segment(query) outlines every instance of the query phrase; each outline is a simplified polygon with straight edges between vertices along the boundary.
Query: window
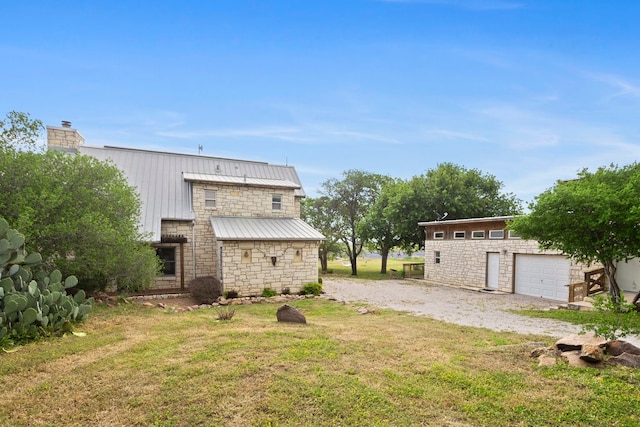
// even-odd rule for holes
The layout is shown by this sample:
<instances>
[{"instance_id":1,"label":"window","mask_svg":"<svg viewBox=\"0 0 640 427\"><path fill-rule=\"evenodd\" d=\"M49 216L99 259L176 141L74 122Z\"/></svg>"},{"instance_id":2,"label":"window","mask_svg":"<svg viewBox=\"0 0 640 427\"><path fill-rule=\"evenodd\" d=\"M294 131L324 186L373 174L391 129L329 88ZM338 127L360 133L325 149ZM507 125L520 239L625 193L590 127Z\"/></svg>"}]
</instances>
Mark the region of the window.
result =
<instances>
[{"instance_id":1,"label":"window","mask_svg":"<svg viewBox=\"0 0 640 427\"><path fill-rule=\"evenodd\" d=\"M208 208L215 208L216 206L216 191L214 190L205 190L205 207Z\"/></svg>"},{"instance_id":2,"label":"window","mask_svg":"<svg viewBox=\"0 0 640 427\"><path fill-rule=\"evenodd\" d=\"M444 239L444 233L443 231L433 232L433 238L436 239Z\"/></svg>"},{"instance_id":3,"label":"window","mask_svg":"<svg viewBox=\"0 0 640 427\"><path fill-rule=\"evenodd\" d=\"M512 239L517 239L521 238L521 235L518 234L511 230L509 230L508 235L509 238Z\"/></svg>"},{"instance_id":4,"label":"window","mask_svg":"<svg viewBox=\"0 0 640 427\"><path fill-rule=\"evenodd\" d=\"M465 239L465 231L455 231L454 234L454 239Z\"/></svg>"},{"instance_id":5,"label":"window","mask_svg":"<svg viewBox=\"0 0 640 427\"><path fill-rule=\"evenodd\" d=\"M441 259L441 255L440 251L435 251L434 254L434 263L436 264L440 264Z\"/></svg>"},{"instance_id":6,"label":"window","mask_svg":"<svg viewBox=\"0 0 640 427\"><path fill-rule=\"evenodd\" d=\"M281 210L282 208L282 194L273 194L272 197L272 210Z\"/></svg>"},{"instance_id":7,"label":"window","mask_svg":"<svg viewBox=\"0 0 640 427\"><path fill-rule=\"evenodd\" d=\"M489 233L489 238L492 239L503 239L504 237L504 230L490 230Z\"/></svg>"},{"instance_id":8,"label":"window","mask_svg":"<svg viewBox=\"0 0 640 427\"><path fill-rule=\"evenodd\" d=\"M176 262L175 247L160 247L156 249L156 253L162 264L161 269L163 275L176 275Z\"/></svg>"},{"instance_id":9,"label":"window","mask_svg":"<svg viewBox=\"0 0 640 427\"><path fill-rule=\"evenodd\" d=\"M484 239L485 237L485 231L481 230L483 231L473 231L472 234L472 239Z\"/></svg>"}]
</instances>

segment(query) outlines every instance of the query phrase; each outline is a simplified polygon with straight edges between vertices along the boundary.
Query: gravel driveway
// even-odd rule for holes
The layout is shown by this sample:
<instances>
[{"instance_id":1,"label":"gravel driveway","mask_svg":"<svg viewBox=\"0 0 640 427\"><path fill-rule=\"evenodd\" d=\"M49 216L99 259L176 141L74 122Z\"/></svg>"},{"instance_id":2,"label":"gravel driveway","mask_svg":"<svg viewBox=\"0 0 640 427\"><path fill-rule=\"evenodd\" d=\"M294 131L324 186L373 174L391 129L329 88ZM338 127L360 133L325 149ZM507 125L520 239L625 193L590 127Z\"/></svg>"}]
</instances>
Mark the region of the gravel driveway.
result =
<instances>
[{"instance_id":1,"label":"gravel driveway","mask_svg":"<svg viewBox=\"0 0 640 427\"><path fill-rule=\"evenodd\" d=\"M581 327L564 322L551 319L533 318L511 313L507 310L531 308L538 309L559 305L555 301L515 294L497 294L440 285L431 285L417 280L393 280L369 281L354 279L333 279L324 277L323 282L323 289L328 295L345 302L360 302L377 307L409 312L461 325L487 328L498 331L510 331L525 334L536 334L560 337L579 332ZM638 345L640 340L628 337L626 340Z\"/></svg>"}]
</instances>

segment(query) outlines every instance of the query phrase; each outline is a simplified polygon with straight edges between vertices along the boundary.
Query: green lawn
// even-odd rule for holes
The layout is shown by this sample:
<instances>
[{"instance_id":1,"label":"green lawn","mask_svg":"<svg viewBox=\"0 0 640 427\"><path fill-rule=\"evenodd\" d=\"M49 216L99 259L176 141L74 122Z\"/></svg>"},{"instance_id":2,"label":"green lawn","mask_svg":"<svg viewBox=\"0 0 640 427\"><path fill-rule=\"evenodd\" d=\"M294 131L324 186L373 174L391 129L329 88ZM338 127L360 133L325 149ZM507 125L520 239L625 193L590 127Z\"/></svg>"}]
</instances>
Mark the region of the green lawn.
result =
<instances>
[{"instance_id":1,"label":"green lawn","mask_svg":"<svg viewBox=\"0 0 640 427\"><path fill-rule=\"evenodd\" d=\"M424 263L424 257L406 257L402 258L392 257L388 258L387 267L387 273L383 274L380 273L381 267L381 258L359 258L357 259L358 278L370 280L382 280L397 276L403 270L403 263ZM329 274L321 274L320 277L352 277L350 263L348 258L337 260L329 261L328 268ZM392 273L392 269L397 271Z\"/></svg>"},{"instance_id":2,"label":"green lawn","mask_svg":"<svg viewBox=\"0 0 640 427\"><path fill-rule=\"evenodd\" d=\"M551 368L539 368L529 356L531 341L553 342L549 338L505 333L454 325L393 311L379 310L375 314L359 315L353 307L318 298L291 302L307 316L308 325L279 324L275 320L276 304L238 306L232 321L218 322L215 308L177 314L135 305L97 309L79 330L87 333L86 337L69 336L26 345L15 352L0 355L0 386L3 391L0 419L1 426L417 426L421 425L448 426L636 426L640 424L640 372L625 368L583 369L561 365Z\"/></svg>"}]
</instances>

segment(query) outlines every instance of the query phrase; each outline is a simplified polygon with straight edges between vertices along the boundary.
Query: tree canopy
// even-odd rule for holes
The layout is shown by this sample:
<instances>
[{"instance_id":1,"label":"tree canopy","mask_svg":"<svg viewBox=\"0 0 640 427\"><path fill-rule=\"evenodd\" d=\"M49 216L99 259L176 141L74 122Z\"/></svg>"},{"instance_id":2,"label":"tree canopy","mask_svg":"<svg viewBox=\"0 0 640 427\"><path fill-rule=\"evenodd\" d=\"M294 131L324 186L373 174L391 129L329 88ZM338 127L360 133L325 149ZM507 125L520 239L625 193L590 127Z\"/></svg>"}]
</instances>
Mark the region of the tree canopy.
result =
<instances>
[{"instance_id":1,"label":"tree canopy","mask_svg":"<svg viewBox=\"0 0 640 427\"><path fill-rule=\"evenodd\" d=\"M0 120L0 149L33 149L37 148L37 142L44 127L42 121L35 119L31 119L29 114L15 111L11 111L6 115L5 119Z\"/></svg>"},{"instance_id":2,"label":"tree canopy","mask_svg":"<svg viewBox=\"0 0 640 427\"><path fill-rule=\"evenodd\" d=\"M537 240L542 248L558 250L577 261L589 264L597 262L603 264L610 287L611 298L619 301L620 292L615 276L616 262L640 256L640 166L635 163L630 165L621 167L614 165L600 168L594 172L584 169L578 173L578 179L569 181L558 181L555 186L539 195L529 207L531 211L528 215L516 218L509 226L524 238Z\"/></svg>"},{"instance_id":3,"label":"tree canopy","mask_svg":"<svg viewBox=\"0 0 640 427\"><path fill-rule=\"evenodd\" d=\"M134 188L129 186L121 171L113 165L88 156L57 151L38 152L16 150L12 141L25 141L34 136L30 134L14 137L15 133L9 133L13 139L0 141L0 194L12 196L0 198L0 215L24 233L27 242L33 246L28 250L40 252L48 267L60 269L65 275L75 275L79 280L79 285L86 289L104 288L112 283L122 289L135 290L149 286L157 275L159 262L151 245L144 243L146 237L141 235L138 228L140 201Z\"/></svg>"},{"instance_id":4,"label":"tree canopy","mask_svg":"<svg viewBox=\"0 0 640 427\"><path fill-rule=\"evenodd\" d=\"M510 193L501 193L503 184L492 175L483 173L476 169L470 169L450 163L442 163L435 168L428 170L425 174L414 177L408 181L396 185L390 199L389 205L386 209L387 217L396 225L401 247L410 252L424 245L424 232L417 226L418 222L440 219L446 215L446 219L456 219L497 216L518 214L522 210L520 200Z\"/></svg>"},{"instance_id":5,"label":"tree canopy","mask_svg":"<svg viewBox=\"0 0 640 427\"><path fill-rule=\"evenodd\" d=\"M336 224L332 213L330 200L326 197L321 197L317 198L306 198L302 203L301 215L303 220L319 231L325 236L325 240L320 242L318 256L320 261L322 273L326 273L328 269L328 262L330 255L340 253L342 249L341 244L336 235Z\"/></svg>"},{"instance_id":6,"label":"tree canopy","mask_svg":"<svg viewBox=\"0 0 640 427\"><path fill-rule=\"evenodd\" d=\"M343 171L343 180L333 178L323 182L321 192L329 201L329 208L334 221L334 235L344 243L346 252L350 259L352 275L357 275L357 256L361 253L364 243L359 228L381 189L385 179L382 175L356 170Z\"/></svg>"}]
</instances>

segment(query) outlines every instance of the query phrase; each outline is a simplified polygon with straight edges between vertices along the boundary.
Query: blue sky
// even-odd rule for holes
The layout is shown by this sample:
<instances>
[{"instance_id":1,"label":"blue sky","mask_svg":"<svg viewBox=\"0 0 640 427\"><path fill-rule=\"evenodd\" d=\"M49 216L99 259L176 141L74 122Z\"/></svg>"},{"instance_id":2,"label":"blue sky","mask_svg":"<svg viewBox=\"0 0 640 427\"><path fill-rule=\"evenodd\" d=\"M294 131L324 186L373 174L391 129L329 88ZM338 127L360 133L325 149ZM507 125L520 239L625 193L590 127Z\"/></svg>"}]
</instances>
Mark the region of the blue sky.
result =
<instances>
[{"instance_id":1,"label":"blue sky","mask_svg":"<svg viewBox=\"0 0 640 427\"><path fill-rule=\"evenodd\" d=\"M359 169L407 179L447 161L495 175L508 190L527 202L558 180L572 178L580 168L632 163L640 158L640 1L418 0L371 0L73 1L6 1L0 2L0 116L12 110L27 112L49 125L59 125L61 120L70 120L91 145L112 145L195 154L202 144L203 154L295 165L308 195L316 196L321 183L348 169Z\"/></svg>"}]
</instances>

